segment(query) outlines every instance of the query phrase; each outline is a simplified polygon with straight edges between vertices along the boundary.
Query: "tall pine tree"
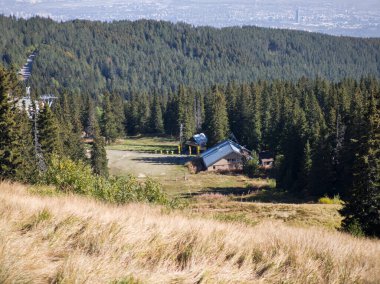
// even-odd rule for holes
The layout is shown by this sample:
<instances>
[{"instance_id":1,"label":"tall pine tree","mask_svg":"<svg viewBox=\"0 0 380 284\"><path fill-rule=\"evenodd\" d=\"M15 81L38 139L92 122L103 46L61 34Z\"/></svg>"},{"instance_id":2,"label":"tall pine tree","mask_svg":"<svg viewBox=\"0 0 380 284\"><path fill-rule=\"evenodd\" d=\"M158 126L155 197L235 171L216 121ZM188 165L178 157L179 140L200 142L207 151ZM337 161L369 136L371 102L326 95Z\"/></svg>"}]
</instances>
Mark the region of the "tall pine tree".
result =
<instances>
[{"instance_id":1,"label":"tall pine tree","mask_svg":"<svg viewBox=\"0 0 380 284\"><path fill-rule=\"evenodd\" d=\"M205 108L206 112L205 121L205 129L208 139L209 145L212 145L224 139L228 136L229 126L227 111L226 102L224 95L220 91L217 86L214 86L212 92L206 99Z\"/></svg>"},{"instance_id":2,"label":"tall pine tree","mask_svg":"<svg viewBox=\"0 0 380 284\"><path fill-rule=\"evenodd\" d=\"M164 132L164 127L162 115L162 110L160 102L157 94L154 94L153 102L152 105L151 109L150 126L152 132L155 133L160 134Z\"/></svg>"},{"instance_id":3,"label":"tall pine tree","mask_svg":"<svg viewBox=\"0 0 380 284\"><path fill-rule=\"evenodd\" d=\"M17 123L20 128L20 132L19 147L21 155L20 163L17 169L16 174L16 179L25 182L36 182L38 177L37 172L37 163L34 144L33 135L33 126L32 122L29 117L24 105L17 118Z\"/></svg>"},{"instance_id":4,"label":"tall pine tree","mask_svg":"<svg viewBox=\"0 0 380 284\"><path fill-rule=\"evenodd\" d=\"M58 125L57 120L53 113L48 105L45 105L39 113L38 118L38 138L45 161L49 162L53 154L54 155L62 155L62 144L60 138L59 140Z\"/></svg>"},{"instance_id":5,"label":"tall pine tree","mask_svg":"<svg viewBox=\"0 0 380 284\"><path fill-rule=\"evenodd\" d=\"M178 123L179 127L182 123L183 129L183 138L186 140L192 137L196 130L195 119L194 108L194 104L195 98L190 90L185 89L184 85L180 85L178 93Z\"/></svg>"},{"instance_id":6,"label":"tall pine tree","mask_svg":"<svg viewBox=\"0 0 380 284\"><path fill-rule=\"evenodd\" d=\"M12 77L10 73L0 66L0 178L15 178L16 170L20 162L21 155L18 143L20 138L19 128L16 122L17 111L13 103L16 97L15 90L12 86Z\"/></svg>"},{"instance_id":7,"label":"tall pine tree","mask_svg":"<svg viewBox=\"0 0 380 284\"><path fill-rule=\"evenodd\" d=\"M362 232L370 236L380 237L380 120L379 91L375 95L371 94L368 110L362 125L362 133L358 141L359 145L353 169L353 181L352 186L349 191L349 195L341 212L344 217L343 223L343 227L350 231L359 226Z\"/></svg>"},{"instance_id":8,"label":"tall pine tree","mask_svg":"<svg viewBox=\"0 0 380 284\"><path fill-rule=\"evenodd\" d=\"M91 123L93 126L93 140L91 154L91 165L94 173L101 176L108 177L109 174L108 169L108 163L107 156L105 148L105 143L104 138L100 136L99 126L97 125L97 121L95 120Z\"/></svg>"},{"instance_id":9,"label":"tall pine tree","mask_svg":"<svg viewBox=\"0 0 380 284\"><path fill-rule=\"evenodd\" d=\"M111 144L110 143L115 141L118 135L117 131L117 127L115 117L112 108L110 100L110 96L109 94L105 94L103 100L103 111L101 121L101 125L102 133L105 138L107 144Z\"/></svg>"}]
</instances>

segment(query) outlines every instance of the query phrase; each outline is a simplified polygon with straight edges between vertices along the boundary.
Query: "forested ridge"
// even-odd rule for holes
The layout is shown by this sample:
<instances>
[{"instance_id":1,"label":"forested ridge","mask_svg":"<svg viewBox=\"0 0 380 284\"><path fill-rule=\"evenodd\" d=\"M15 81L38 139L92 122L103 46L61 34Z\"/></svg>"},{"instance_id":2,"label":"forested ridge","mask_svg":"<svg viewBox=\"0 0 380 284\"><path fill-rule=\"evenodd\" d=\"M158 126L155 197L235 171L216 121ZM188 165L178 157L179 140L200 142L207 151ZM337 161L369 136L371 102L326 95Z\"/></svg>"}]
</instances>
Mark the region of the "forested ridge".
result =
<instances>
[{"instance_id":1,"label":"forested ridge","mask_svg":"<svg viewBox=\"0 0 380 284\"><path fill-rule=\"evenodd\" d=\"M0 39L0 58L5 66L14 66L17 70L23 65L28 54L34 50L39 50L31 80L33 90L38 93L61 92L66 89L76 93L83 92L94 94L106 91L128 95L135 91L139 92L157 90L159 93L173 91L181 84L200 89L215 84L225 84L230 81L243 82L278 79L296 80L304 76L311 78L318 76L330 80L337 81L347 77L358 79L364 76L371 75L378 77L380 73L380 39L361 39L345 37L336 37L307 32L250 27L235 27L220 29L208 27L194 27L182 23L176 24L146 20L142 20L134 22L126 21L107 23L78 20L60 23L38 17L27 20L0 16L0 25L2 32Z\"/></svg>"}]
</instances>

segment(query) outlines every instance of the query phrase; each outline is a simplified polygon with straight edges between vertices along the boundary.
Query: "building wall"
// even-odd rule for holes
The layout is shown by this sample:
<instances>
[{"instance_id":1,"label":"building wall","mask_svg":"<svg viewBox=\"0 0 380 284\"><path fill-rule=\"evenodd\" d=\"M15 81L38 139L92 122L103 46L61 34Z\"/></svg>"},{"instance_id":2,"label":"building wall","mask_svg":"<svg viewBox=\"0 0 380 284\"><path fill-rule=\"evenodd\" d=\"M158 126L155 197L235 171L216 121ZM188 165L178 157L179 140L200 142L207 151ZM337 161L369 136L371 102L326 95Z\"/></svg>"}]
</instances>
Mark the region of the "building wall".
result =
<instances>
[{"instance_id":1,"label":"building wall","mask_svg":"<svg viewBox=\"0 0 380 284\"><path fill-rule=\"evenodd\" d=\"M232 153L217 162L213 165L207 168L208 171L227 171L242 170L242 156L236 153Z\"/></svg>"}]
</instances>

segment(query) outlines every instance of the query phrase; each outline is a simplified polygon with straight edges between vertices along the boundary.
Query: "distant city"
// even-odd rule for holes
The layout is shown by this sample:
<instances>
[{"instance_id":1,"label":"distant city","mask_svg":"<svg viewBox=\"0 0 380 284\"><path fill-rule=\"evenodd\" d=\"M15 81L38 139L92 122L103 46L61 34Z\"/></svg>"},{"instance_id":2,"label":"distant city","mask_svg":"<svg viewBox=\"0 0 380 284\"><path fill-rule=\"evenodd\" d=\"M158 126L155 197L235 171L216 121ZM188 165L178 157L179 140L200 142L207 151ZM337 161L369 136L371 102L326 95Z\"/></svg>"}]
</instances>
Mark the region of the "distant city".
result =
<instances>
[{"instance_id":1,"label":"distant city","mask_svg":"<svg viewBox=\"0 0 380 284\"><path fill-rule=\"evenodd\" d=\"M102 21L152 19L176 22L185 22L197 26L210 26L219 27L252 25L266 27L293 29L318 32L334 35L340 35L360 37L380 37L380 1L370 0L357 1L347 0L323 0L319 1L303 0L275 0L271 1L263 0L208 0L204 1L198 0L183 1L177 0L132 0L128 1L114 0L105 1L93 0L64 1L60 0L18 0L14 1L0 0L0 13L7 15L13 15L17 17L27 18L37 15L60 21L75 19L98 20Z\"/></svg>"}]
</instances>

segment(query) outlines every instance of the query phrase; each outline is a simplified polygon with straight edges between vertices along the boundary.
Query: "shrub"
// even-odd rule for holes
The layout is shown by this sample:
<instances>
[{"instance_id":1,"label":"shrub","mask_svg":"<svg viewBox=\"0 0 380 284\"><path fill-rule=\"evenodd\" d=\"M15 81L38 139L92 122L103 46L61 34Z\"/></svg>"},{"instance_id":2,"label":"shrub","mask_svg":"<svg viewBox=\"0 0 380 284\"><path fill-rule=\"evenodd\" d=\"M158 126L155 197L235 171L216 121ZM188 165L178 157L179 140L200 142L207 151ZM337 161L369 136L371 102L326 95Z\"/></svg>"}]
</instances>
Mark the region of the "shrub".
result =
<instances>
[{"instance_id":1,"label":"shrub","mask_svg":"<svg viewBox=\"0 0 380 284\"><path fill-rule=\"evenodd\" d=\"M57 189L61 191L78 193L83 194L91 192L94 185L95 180L90 167L81 161L75 162L67 158L63 157L53 156L50 162L48 169L43 178L43 182L47 184L56 186Z\"/></svg>"},{"instance_id":2,"label":"shrub","mask_svg":"<svg viewBox=\"0 0 380 284\"><path fill-rule=\"evenodd\" d=\"M252 159L245 161L243 165L243 170L246 175L251 178L255 177L259 172L259 160L256 154L255 153L252 155Z\"/></svg>"},{"instance_id":3,"label":"shrub","mask_svg":"<svg viewBox=\"0 0 380 284\"><path fill-rule=\"evenodd\" d=\"M48 185L52 185L56 187L58 191L70 192L88 195L108 202L120 204L131 202L140 202L153 203L171 206L177 206L176 200L169 200L167 196L163 191L160 184L152 179L148 179L144 182L138 181L135 177L131 175L124 177L113 177L107 178L93 174L90 167L83 162L74 162L67 158L53 157L51 161L48 169L43 178L42 182Z\"/></svg>"},{"instance_id":4,"label":"shrub","mask_svg":"<svg viewBox=\"0 0 380 284\"><path fill-rule=\"evenodd\" d=\"M318 199L318 203L323 204L342 204L342 200L341 200L339 195L335 196L332 198L327 197L329 196L325 196L323 197Z\"/></svg>"},{"instance_id":5,"label":"shrub","mask_svg":"<svg viewBox=\"0 0 380 284\"><path fill-rule=\"evenodd\" d=\"M359 237L364 237L365 235L361 226L358 220L354 219L351 223L349 223L345 229L345 231L346 231L354 236Z\"/></svg>"},{"instance_id":6,"label":"shrub","mask_svg":"<svg viewBox=\"0 0 380 284\"><path fill-rule=\"evenodd\" d=\"M271 189L276 189L276 180L274 179L269 179L268 182L268 188Z\"/></svg>"}]
</instances>

